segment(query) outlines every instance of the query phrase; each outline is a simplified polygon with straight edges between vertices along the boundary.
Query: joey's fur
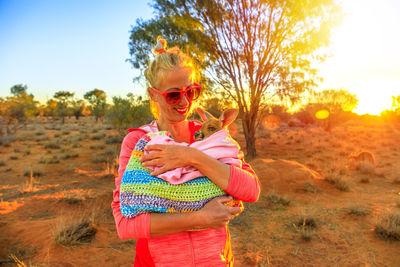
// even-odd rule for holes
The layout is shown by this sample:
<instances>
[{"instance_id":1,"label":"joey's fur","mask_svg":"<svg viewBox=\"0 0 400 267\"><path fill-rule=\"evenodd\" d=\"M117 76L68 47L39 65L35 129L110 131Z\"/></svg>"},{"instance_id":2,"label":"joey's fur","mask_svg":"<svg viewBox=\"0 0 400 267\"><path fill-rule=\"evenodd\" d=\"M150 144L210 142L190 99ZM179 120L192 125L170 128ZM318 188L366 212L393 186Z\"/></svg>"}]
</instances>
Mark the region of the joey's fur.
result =
<instances>
[{"instance_id":1,"label":"joey's fur","mask_svg":"<svg viewBox=\"0 0 400 267\"><path fill-rule=\"evenodd\" d=\"M224 128L225 128L231 124L235 119L238 113L238 109L228 109L224 111L218 119L206 111L202 110L201 108L197 108L197 111L203 121L201 129L196 132L195 135L195 140L198 141L202 140Z\"/></svg>"}]
</instances>

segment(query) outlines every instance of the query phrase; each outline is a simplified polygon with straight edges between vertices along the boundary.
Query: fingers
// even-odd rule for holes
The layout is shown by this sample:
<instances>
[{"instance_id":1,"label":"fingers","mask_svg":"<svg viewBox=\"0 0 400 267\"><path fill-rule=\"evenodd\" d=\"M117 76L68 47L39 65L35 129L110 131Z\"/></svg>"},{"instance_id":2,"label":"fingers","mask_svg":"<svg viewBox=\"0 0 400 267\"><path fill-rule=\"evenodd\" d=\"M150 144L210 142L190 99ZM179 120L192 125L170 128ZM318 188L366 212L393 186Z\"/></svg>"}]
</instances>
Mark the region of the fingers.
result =
<instances>
[{"instance_id":1,"label":"fingers","mask_svg":"<svg viewBox=\"0 0 400 267\"><path fill-rule=\"evenodd\" d=\"M146 145L144 148L144 150L162 150L167 146L165 145L158 144L155 144L151 145Z\"/></svg>"},{"instance_id":2,"label":"fingers","mask_svg":"<svg viewBox=\"0 0 400 267\"><path fill-rule=\"evenodd\" d=\"M150 175L155 176L157 176L169 170L169 169L165 167L165 164L164 166L156 170L151 172Z\"/></svg>"},{"instance_id":3,"label":"fingers","mask_svg":"<svg viewBox=\"0 0 400 267\"><path fill-rule=\"evenodd\" d=\"M143 162L142 165L142 166L146 167L153 166L157 166L161 165L161 163L159 159L151 159L153 160L148 160Z\"/></svg>"},{"instance_id":4,"label":"fingers","mask_svg":"<svg viewBox=\"0 0 400 267\"><path fill-rule=\"evenodd\" d=\"M141 156L139 159L139 161L143 162L159 158L161 155L161 153L159 152L150 152L149 154Z\"/></svg>"},{"instance_id":5,"label":"fingers","mask_svg":"<svg viewBox=\"0 0 400 267\"><path fill-rule=\"evenodd\" d=\"M233 198L230 196L222 196L217 198L218 202L223 203L231 201Z\"/></svg>"},{"instance_id":6,"label":"fingers","mask_svg":"<svg viewBox=\"0 0 400 267\"><path fill-rule=\"evenodd\" d=\"M233 215L235 215L240 213L243 211L238 207L226 207L229 208L229 213Z\"/></svg>"}]
</instances>

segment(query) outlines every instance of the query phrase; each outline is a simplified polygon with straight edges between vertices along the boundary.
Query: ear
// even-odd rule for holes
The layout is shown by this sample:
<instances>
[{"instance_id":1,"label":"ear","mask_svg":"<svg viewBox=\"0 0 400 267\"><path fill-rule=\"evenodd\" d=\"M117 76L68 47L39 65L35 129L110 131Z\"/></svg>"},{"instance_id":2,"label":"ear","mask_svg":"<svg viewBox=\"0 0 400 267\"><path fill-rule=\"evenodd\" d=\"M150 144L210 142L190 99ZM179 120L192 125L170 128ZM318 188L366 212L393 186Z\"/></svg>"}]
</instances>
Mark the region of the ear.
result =
<instances>
[{"instance_id":1,"label":"ear","mask_svg":"<svg viewBox=\"0 0 400 267\"><path fill-rule=\"evenodd\" d=\"M238 114L238 110L236 109L227 109L229 110L225 110L221 115L219 119L220 123L222 127L226 127L233 122L236 118Z\"/></svg>"},{"instance_id":2,"label":"ear","mask_svg":"<svg viewBox=\"0 0 400 267\"><path fill-rule=\"evenodd\" d=\"M197 112L203 121L203 122L207 121L211 119L215 119L215 117L208 112L203 110L202 109L198 107L197 110Z\"/></svg>"}]
</instances>

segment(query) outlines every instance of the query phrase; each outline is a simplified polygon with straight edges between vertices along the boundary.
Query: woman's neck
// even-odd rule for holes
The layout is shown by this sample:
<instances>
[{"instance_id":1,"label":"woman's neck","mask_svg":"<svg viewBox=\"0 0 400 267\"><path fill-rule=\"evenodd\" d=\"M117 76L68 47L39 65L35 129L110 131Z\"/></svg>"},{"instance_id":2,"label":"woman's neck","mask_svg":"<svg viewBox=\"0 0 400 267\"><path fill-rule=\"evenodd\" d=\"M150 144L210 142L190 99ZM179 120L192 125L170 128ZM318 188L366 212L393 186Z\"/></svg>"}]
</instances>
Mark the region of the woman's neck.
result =
<instances>
[{"instance_id":1,"label":"woman's neck","mask_svg":"<svg viewBox=\"0 0 400 267\"><path fill-rule=\"evenodd\" d=\"M188 121L175 122L171 123L172 122L166 122L161 119L159 119L155 122L157 122L158 130L161 131L168 131L173 137L176 142L185 142L189 143L190 141L190 133L189 128Z\"/></svg>"}]
</instances>

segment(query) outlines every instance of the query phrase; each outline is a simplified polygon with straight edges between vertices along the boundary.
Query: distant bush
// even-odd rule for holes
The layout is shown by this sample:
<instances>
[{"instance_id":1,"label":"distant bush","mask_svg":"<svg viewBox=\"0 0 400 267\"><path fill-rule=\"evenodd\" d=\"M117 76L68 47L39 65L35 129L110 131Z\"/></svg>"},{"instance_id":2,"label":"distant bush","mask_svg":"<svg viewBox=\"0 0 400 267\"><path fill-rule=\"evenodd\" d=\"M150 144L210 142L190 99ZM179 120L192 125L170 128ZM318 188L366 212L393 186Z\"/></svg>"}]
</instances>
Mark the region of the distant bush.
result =
<instances>
[{"instance_id":1,"label":"distant bush","mask_svg":"<svg viewBox=\"0 0 400 267\"><path fill-rule=\"evenodd\" d=\"M118 135L113 135L115 136L108 136L105 141L106 144L121 144L123 139L122 137Z\"/></svg>"},{"instance_id":2,"label":"distant bush","mask_svg":"<svg viewBox=\"0 0 400 267\"><path fill-rule=\"evenodd\" d=\"M44 145L45 148L48 149L60 149L61 147L60 148L60 143L57 141L51 141L53 142L49 142Z\"/></svg>"},{"instance_id":3,"label":"distant bush","mask_svg":"<svg viewBox=\"0 0 400 267\"><path fill-rule=\"evenodd\" d=\"M115 127L120 133L125 132L126 129L131 128L138 127L145 124L149 123L153 120L153 116L150 110L150 101L142 98L131 95L128 95L128 98L113 97L113 104L107 112L106 117L107 122Z\"/></svg>"}]
</instances>

